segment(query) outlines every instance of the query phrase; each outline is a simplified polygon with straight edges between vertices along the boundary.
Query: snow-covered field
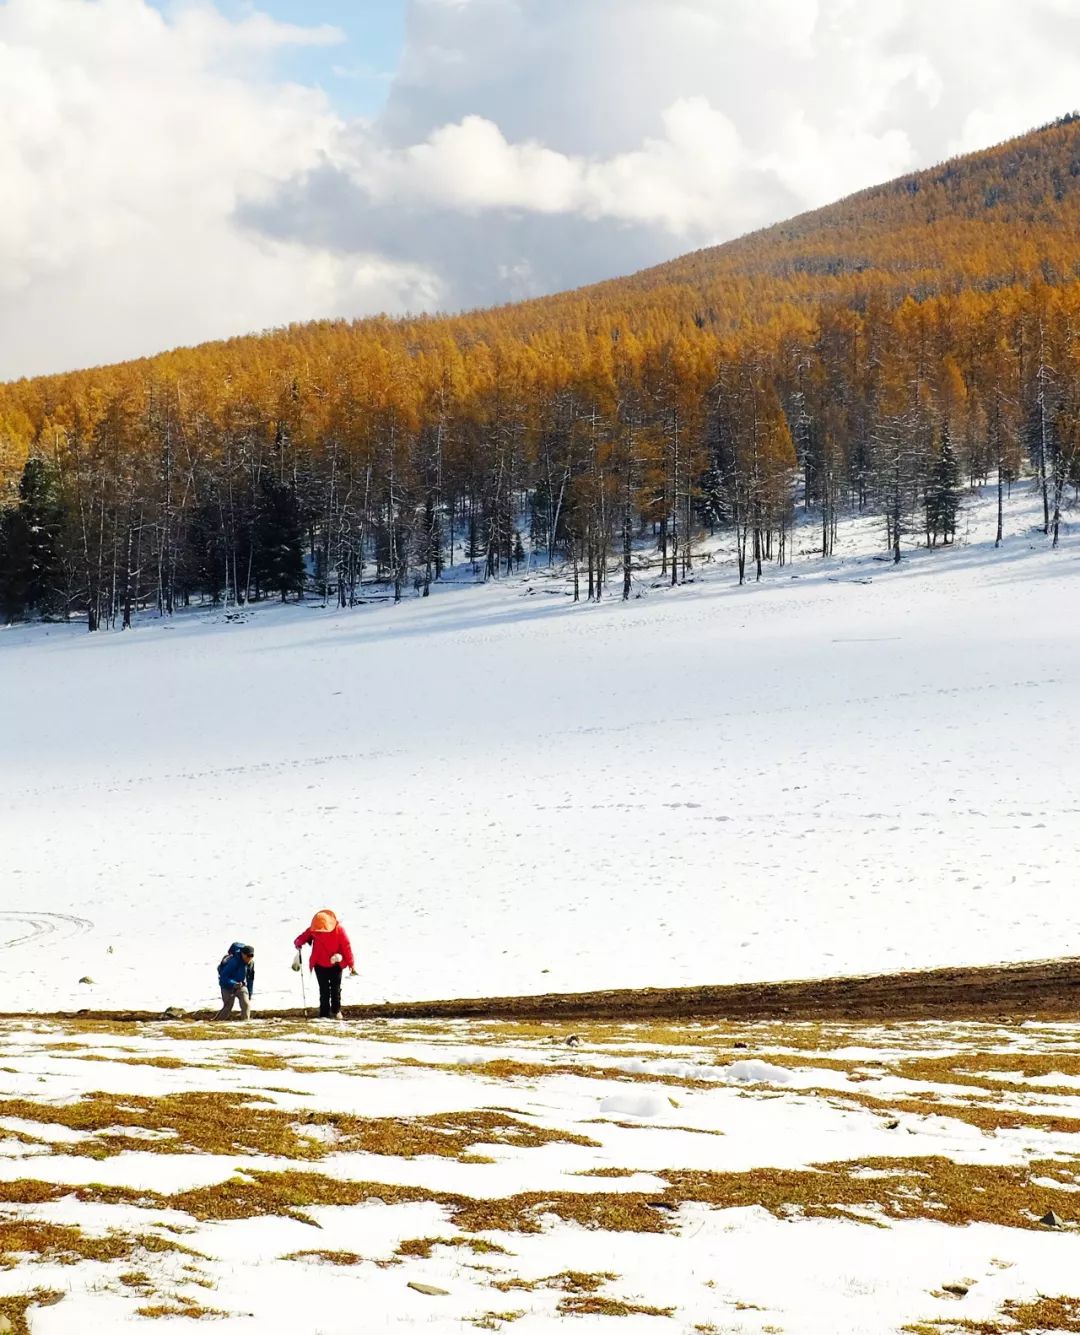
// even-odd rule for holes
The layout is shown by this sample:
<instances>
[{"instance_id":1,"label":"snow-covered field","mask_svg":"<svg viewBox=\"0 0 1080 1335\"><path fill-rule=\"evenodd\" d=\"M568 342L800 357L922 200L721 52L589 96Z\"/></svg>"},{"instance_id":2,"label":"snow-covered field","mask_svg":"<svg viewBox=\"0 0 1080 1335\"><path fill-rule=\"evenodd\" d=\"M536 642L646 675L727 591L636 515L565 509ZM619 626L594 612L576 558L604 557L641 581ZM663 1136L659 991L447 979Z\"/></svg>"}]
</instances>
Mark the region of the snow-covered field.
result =
<instances>
[{"instance_id":1,"label":"snow-covered field","mask_svg":"<svg viewBox=\"0 0 1080 1335\"><path fill-rule=\"evenodd\" d=\"M468 1024L132 1026L38 1020L0 1025L0 1307L18 1335L81 1335L93 1330L186 1329L203 1317L223 1333L352 1335L365 1330L545 1332L564 1319L584 1335L609 1329L706 1335L879 1335L913 1329L925 1335L1079 1328L1080 1072L1077 1026L629 1026L554 1027Z\"/></svg>"},{"instance_id":2,"label":"snow-covered field","mask_svg":"<svg viewBox=\"0 0 1080 1335\"><path fill-rule=\"evenodd\" d=\"M969 502L955 550L912 553L898 569L881 560L878 525L846 523L835 560L805 556L740 590L729 560L700 561L694 582L673 590L644 575L630 604L572 605L565 581L540 571L481 587L452 586L394 608L259 607L238 621L205 610L104 635L59 626L0 630L0 1010L196 1006L216 1000L215 964L230 940L249 939L258 950L257 1006L300 1003L290 941L319 907L334 907L354 938L361 970L345 1001L725 982L1057 956L1080 951L1074 882L1080 829L1080 546L1071 534L1056 553L1032 529L1038 510L1026 488L1010 502L1007 544L994 552L991 500Z\"/></svg>"}]
</instances>

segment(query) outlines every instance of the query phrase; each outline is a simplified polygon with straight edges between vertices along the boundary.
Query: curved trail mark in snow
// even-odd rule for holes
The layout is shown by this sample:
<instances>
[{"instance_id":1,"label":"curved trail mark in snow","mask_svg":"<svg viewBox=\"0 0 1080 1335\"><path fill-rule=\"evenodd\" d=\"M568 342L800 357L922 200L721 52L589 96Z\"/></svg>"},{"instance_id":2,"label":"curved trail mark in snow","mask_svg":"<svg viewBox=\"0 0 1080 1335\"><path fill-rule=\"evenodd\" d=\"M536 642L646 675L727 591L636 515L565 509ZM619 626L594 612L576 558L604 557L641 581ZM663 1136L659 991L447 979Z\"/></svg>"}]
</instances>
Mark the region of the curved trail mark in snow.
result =
<instances>
[{"instance_id":1,"label":"curved trail mark in snow","mask_svg":"<svg viewBox=\"0 0 1080 1335\"><path fill-rule=\"evenodd\" d=\"M0 911L0 950L12 948L30 943L44 937L58 936L63 940L91 931L94 925L91 921L73 915L33 911ZM17 936L7 936L9 926L21 930Z\"/></svg>"}]
</instances>

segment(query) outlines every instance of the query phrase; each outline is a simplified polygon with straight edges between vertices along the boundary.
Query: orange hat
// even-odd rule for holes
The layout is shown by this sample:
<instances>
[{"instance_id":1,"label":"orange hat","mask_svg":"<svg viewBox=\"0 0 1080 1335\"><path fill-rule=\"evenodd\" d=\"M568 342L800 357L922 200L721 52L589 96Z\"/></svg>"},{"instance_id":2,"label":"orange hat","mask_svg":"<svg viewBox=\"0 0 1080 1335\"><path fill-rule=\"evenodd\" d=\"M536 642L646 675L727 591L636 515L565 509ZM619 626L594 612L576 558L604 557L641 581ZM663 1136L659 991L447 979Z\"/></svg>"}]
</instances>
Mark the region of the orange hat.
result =
<instances>
[{"instance_id":1,"label":"orange hat","mask_svg":"<svg viewBox=\"0 0 1080 1335\"><path fill-rule=\"evenodd\" d=\"M311 932L329 932L334 930L337 925L337 919L335 914L329 910L321 910L315 914L312 920L310 928Z\"/></svg>"}]
</instances>

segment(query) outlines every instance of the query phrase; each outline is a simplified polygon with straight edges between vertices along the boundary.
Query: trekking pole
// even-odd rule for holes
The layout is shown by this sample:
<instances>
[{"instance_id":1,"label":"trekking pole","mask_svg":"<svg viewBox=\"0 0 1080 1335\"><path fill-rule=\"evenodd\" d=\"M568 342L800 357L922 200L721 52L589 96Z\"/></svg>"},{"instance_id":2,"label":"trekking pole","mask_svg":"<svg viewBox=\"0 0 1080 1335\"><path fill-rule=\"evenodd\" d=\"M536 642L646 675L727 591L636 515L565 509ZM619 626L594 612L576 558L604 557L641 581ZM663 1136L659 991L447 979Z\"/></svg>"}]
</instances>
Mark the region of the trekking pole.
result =
<instances>
[{"instance_id":1,"label":"trekking pole","mask_svg":"<svg viewBox=\"0 0 1080 1335\"><path fill-rule=\"evenodd\" d=\"M300 976L302 995L302 1001L305 1020L309 1019L306 998L306 986L304 978L302 948L297 950L297 959L299 963L298 971Z\"/></svg>"}]
</instances>

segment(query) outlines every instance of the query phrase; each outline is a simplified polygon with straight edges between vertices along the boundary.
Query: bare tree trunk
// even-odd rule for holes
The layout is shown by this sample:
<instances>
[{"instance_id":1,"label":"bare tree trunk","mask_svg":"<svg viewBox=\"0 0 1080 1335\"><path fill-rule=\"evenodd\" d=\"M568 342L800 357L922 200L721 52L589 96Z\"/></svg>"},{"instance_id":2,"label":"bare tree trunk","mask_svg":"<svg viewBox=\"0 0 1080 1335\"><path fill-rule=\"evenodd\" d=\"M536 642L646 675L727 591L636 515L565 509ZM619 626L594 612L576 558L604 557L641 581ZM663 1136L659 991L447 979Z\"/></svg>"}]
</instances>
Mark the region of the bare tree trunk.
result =
<instances>
[{"instance_id":1,"label":"bare tree trunk","mask_svg":"<svg viewBox=\"0 0 1080 1335\"><path fill-rule=\"evenodd\" d=\"M1004 495L1003 460L999 451L998 464L997 489L997 525L995 543L995 548L999 548L1003 540L1003 507Z\"/></svg>"}]
</instances>

